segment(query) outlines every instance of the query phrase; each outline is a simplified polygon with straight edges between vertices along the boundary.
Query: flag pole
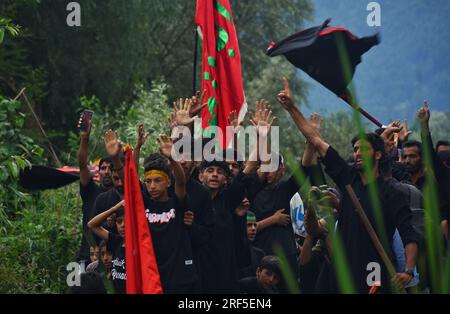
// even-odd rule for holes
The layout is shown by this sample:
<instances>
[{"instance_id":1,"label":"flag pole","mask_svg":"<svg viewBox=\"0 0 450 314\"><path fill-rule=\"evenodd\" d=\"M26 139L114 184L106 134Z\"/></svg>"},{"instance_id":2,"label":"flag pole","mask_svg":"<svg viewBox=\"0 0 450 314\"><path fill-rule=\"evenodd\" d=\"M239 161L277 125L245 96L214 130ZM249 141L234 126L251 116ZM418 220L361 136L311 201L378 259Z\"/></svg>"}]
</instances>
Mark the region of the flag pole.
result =
<instances>
[{"instance_id":1,"label":"flag pole","mask_svg":"<svg viewBox=\"0 0 450 314\"><path fill-rule=\"evenodd\" d=\"M385 126L375 118L363 109L357 104L352 100L351 94L347 91L347 92L348 93L337 96L340 98L350 105L353 108L359 112L365 117L373 123L380 128L385 128Z\"/></svg>"},{"instance_id":2,"label":"flag pole","mask_svg":"<svg viewBox=\"0 0 450 314\"><path fill-rule=\"evenodd\" d=\"M396 270L389 257L386 251L382 245L377 235L366 214L363 209L361 204L356 195L351 185L346 185L345 188L354 206L356 211L360 217L377 251L386 267L389 274L391 278L396 274ZM400 289L399 292L403 294L406 293L405 289Z\"/></svg>"},{"instance_id":3,"label":"flag pole","mask_svg":"<svg viewBox=\"0 0 450 314\"><path fill-rule=\"evenodd\" d=\"M197 70L198 51L198 39L199 35L198 34L197 27L196 25L194 29L195 31L195 41L194 39L195 44L194 51L193 70L192 90L192 95L195 95L196 91Z\"/></svg>"}]
</instances>

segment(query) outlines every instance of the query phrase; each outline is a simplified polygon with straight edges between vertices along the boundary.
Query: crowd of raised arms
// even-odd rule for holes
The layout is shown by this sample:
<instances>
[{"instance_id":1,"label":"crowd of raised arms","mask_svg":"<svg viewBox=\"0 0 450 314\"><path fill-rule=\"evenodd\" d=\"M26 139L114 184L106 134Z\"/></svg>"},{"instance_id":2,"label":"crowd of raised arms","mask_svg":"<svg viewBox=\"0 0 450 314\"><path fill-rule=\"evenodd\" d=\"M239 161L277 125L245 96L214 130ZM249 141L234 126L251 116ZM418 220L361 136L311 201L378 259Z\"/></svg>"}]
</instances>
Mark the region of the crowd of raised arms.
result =
<instances>
[{"instance_id":1,"label":"crowd of raised arms","mask_svg":"<svg viewBox=\"0 0 450 314\"><path fill-rule=\"evenodd\" d=\"M139 173L141 192L163 291L169 294L257 294L280 293L342 293L342 280L348 280L355 293L391 293L397 291L412 293L430 293L439 292L432 268L443 260L430 262L430 242L425 239L426 222L437 228L442 243L441 256L448 259L448 222L450 203L450 142L441 140L434 146L431 140L429 125L430 110L426 101L416 114L420 124L421 142L408 139L410 132L404 123L395 121L384 128L350 138L347 143L353 147L353 158L347 161L320 135L321 117L315 113L307 120L295 104L286 78L283 89L277 95L278 105L285 109L298 129L298 141L306 141L306 146L297 164L296 174L285 179L286 161L278 151L269 151L270 160L263 160L255 149L244 162L235 146L231 147L223 160L210 158L194 162L192 151L181 151L182 159L173 158L173 146L180 138L145 133L143 125L138 125L136 145L133 149L135 168L145 170ZM108 290L104 282L110 282L116 294L126 293L124 170L124 151L117 132L105 129L104 142L107 155L99 161L99 183L94 181L88 169L88 146L91 124L87 132L80 131L81 140L79 152L80 180L80 194L83 204L83 235L78 260L84 266L80 286L72 288L71 293L102 293ZM185 126L193 128L193 119L204 107L202 94L198 93L193 98L175 101L169 127ZM249 120L257 131L257 140L268 151L270 130L274 118L269 104L263 100L257 102ZM358 202L361 206L396 271L390 271L367 226L356 209ZM140 151L146 140L158 140L159 151L141 157ZM261 171L262 165L277 160L278 167L270 172ZM334 261L339 258L346 262L345 279ZM436 194L430 206L424 206L428 188ZM425 220L426 212L435 208L439 219ZM230 125L239 127L236 111L229 116ZM375 187L377 202L373 201L370 188ZM293 212L301 217L300 221L293 222ZM304 215L297 213L304 203ZM216 147L214 154L224 153ZM430 162L425 162L428 153Z\"/></svg>"}]
</instances>

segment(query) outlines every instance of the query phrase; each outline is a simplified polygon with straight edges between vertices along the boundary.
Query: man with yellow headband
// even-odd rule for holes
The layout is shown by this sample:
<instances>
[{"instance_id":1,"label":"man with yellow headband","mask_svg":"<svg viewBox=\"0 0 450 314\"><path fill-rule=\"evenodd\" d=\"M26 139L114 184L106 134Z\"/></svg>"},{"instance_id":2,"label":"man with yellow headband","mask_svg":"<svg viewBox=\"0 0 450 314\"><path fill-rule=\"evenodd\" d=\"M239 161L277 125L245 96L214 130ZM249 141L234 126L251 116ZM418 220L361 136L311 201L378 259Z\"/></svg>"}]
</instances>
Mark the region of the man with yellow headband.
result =
<instances>
[{"instance_id":1,"label":"man with yellow headband","mask_svg":"<svg viewBox=\"0 0 450 314\"><path fill-rule=\"evenodd\" d=\"M187 228L184 224L184 214L187 209L186 179L183 169L180 164L172 159L172 139L166 136L160 136L158 140L160 145L160 154L153 154L146 159L144 176L143 197L146 215L153 242L157 262L164 293L200 293L200 284L193 258L191 243ZM173 194L169 191L173 184Z\"/></svg>"}]
</instances>

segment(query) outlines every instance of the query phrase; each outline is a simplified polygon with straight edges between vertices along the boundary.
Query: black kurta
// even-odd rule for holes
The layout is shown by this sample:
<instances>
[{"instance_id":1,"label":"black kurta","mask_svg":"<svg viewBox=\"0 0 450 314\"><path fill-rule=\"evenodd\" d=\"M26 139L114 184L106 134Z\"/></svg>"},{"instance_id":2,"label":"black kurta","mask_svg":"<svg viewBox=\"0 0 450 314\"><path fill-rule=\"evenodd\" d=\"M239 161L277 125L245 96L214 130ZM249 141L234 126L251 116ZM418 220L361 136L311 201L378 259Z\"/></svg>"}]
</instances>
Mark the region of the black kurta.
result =
<instances>
[{"instance_id":1,"label":"black kurta","mask_svg":"<svg viewBox=\"0 0 450 314\"><path fill-rule=\"evenodd\" d=\"M381 283L380 292L389 292L389 275L367 232L346 191L345 185L350 184L354 190L368 218L381 240L380 234L377 230L375 222L374 209L369 199L368 186L364 185L356 168L349 166L331 146L322 161L326 167L326 171L339 187L342 194L337 229L340 233L356 292L366 294L370 288L367 284L367 277L373 269L367 270L368 263L377 262L381 267ZM380 201L385 233L389 243L385 249L393 262L392 240L395 229L397 228L405 245L411 242L420 243L420 238L411 223L412 215L407 196L397 188L395 179L384 180L379 176L376 181Z\"/></svg>"}]
</instances>

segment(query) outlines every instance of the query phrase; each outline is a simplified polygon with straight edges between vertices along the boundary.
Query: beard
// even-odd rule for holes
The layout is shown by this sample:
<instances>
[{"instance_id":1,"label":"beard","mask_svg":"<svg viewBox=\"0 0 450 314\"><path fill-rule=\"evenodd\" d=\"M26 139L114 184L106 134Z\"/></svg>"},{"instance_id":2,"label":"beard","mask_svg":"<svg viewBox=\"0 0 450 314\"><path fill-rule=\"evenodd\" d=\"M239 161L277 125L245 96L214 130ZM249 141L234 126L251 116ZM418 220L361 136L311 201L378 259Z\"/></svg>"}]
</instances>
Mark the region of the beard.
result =
<instances>
[{"instance_id":1,"label":"beard","mask_svg":"<svg viewBox=\"0 0 450 314\"><path fill-rule=\"evenodd\" d=\"M115 188L117 191L118 192L121 194L124 194L124 187L122 186L118 187L115 187Z\"/></svg>"},{"instance_id":2,"label":"beard","mask_svg":"<svg viewBox=\"0 0 450 314\"><path fill-rule=\"evenodd\" d=\"M421 164L406 164L406 171L411 174L414 174L420 171L421 167L422 167Z\"/></svg>"},{"instance_id":3,"label":"beard","mask_svg":"<svg viewBox=\"0 0 450 314\"><path fill-rule=\"evenodd\" d=\"M101 183L104 187L108 188L112 187L113 184L112 179L112 178L108 176L104 176L101 181Z\"/></svg>"}]
</instances>

